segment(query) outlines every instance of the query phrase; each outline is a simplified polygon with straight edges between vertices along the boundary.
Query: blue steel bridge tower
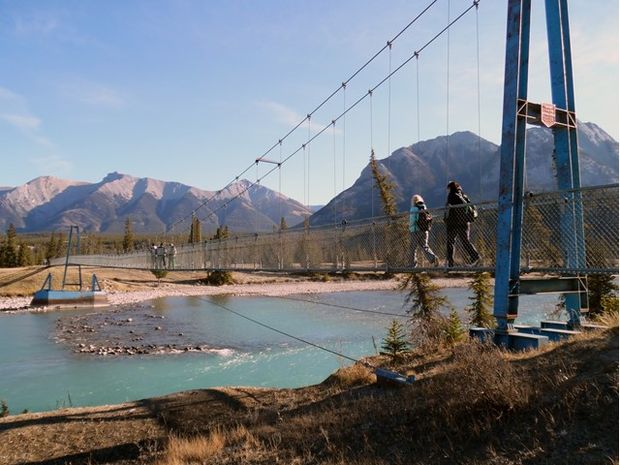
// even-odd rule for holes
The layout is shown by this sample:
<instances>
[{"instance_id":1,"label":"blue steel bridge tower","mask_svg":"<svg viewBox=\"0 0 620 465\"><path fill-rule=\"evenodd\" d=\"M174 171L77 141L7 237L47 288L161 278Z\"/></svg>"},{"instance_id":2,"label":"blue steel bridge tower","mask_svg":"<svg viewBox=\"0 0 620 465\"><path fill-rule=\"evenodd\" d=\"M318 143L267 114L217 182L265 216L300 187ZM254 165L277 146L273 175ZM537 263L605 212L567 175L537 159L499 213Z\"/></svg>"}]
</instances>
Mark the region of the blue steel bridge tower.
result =
<instances>
[{"instance_id":1,"label":"blue steel bridge tower","mask_svg":"<svg viewBox=\"0 0 620 465\"><path fill-rule=\"evenodd\" d=\"M585 268L585 245L580 190L580 177L569 25L567 0L545 0L546 18L552 97L552 104L531 103L527 98L531 0L508 0L504 91L497 229L494 310L497 326L495 333L495 342L508 347L532 347L548 340L545 336L524 334L516 330L513 323L518 316L519 295L541 292L563 292L570 320L563 329L574 329L580 327L584 287L577 273ZM554 159L558 190L564 191L564 202L558 226L566 276L554 279L522 279L521 274L521 244L522 236L526 142L526 128L528 124L549 127L554 133Z\"/></svg>"}]
</instances>

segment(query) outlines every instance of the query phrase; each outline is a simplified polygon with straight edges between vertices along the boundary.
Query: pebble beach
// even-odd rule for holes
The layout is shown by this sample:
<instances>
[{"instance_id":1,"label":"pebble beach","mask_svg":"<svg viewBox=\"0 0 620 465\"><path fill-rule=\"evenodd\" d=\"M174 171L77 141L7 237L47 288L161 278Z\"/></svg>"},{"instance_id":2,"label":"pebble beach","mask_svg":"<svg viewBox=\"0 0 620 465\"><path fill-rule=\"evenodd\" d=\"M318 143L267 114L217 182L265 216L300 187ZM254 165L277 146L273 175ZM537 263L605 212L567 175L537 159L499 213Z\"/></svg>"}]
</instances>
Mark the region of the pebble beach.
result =
<instances>
[{"instance_id":1,"label":"pebble beach","mask_svg":"<svg viewBox=\"0 0 620 465\"><path fill-rule=\"evenodd\" d=\"M210 286L191 284L162 283L138 290L128 291L108 291L108 299L111 306L118 306L146 301L169 296L231 295L238 296L279 296L305 294L332 293L353 291L398 290L400 283L399 279L391 279L387 280L335 280L326 282L316 281L266 282L255 282L218 286ZM31 297L12 297L0 296L0 311L45 311L54 307L30 307ZM467 281L461 278L441 278L434 279L434 283L441 287L467 287Z\"/></svg>"}]
</instances>

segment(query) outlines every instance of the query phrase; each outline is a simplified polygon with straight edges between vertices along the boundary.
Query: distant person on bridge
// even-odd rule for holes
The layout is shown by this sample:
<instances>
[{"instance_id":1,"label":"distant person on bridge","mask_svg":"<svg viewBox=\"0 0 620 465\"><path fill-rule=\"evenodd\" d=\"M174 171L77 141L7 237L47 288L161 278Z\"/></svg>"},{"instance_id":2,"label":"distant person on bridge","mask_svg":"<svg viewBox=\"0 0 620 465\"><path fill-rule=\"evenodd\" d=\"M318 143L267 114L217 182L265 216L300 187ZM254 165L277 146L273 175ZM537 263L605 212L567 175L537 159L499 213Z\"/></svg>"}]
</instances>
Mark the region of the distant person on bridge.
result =
<instances>
[{"instance_id":1,"label":"distant person on bridge","mask_svg":"<svg viewBox=\"0 0 620 465\"><path fill-rule=\"evenodd\" d=\"M469 256L469 265L474 266L478 264L480 260L480 255L470 240L470 223L475 219L471 212L475 212L473 205L469 207L470 202L468 198L462 191L460 184L455 181L451 181L447 186L448 195L446 204L445 221L447 232L447 267L454 267L454 247L457 235L459 237L465 249Z\"/></svg>"},{"instance_id":2,"label":"distant person on bridge","mask_svg":"<svg viewBox=\"0 0 620 465\"><path fill-rule=\"evenodd\" d=\"M168 269L174 269L175 267L175 259L177 250L176 249L175 245L173 243L169 243L167 252L168 258Z\"/></svg>"},{"instance_id":3,"label":"distant person on bridge","mask_svg":"<svg viewBox=\"0 0 620 465\"><path fill-rule=\"evenodd\" d=\"M166 267L166 251L163 242L157 247L157 269L165 269Z\"/></svg>"},{"instance_id":4,"label":"distant person on bridge","mask_svg":"<svg viewBox=\"0 0 620 465\"><path fill-rule=\"evenodd\" d=\"M416 194L412 196L409 219L410 244L412 257L412 263L413 267L417 267L417 247L421 248L427 260L434 265L438 264L438 258L431 249L428 244L429 233L432 221L432 216L427 209L422 196Z\"/></svg>"}]
</instances>

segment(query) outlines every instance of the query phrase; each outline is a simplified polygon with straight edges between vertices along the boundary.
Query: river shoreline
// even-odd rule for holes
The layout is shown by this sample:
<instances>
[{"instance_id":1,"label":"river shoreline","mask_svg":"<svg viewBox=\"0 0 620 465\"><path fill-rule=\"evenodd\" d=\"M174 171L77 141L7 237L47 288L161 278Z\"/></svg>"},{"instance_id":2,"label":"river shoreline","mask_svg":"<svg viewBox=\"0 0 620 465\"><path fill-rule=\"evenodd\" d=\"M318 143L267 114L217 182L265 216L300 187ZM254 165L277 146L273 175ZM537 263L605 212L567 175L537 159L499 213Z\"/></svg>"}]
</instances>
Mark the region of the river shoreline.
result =
<instances>
[{"instance_id":1,"label":"river shoreline","mask_svg":"<svg viewBox=\"0 0 620 465\"><path fill-rule=\"evenodd\" d=\"M398 290L402 280L397 278L381 280L375 279L369 280L334 280L325 282L321 281L301 280L275 280L265 281L256 280L221 286L210 286L199 284L183 284L166 282L158 283L146 283L135 290L112 290L107 292L110 306L114 307L148 301L163 297L180 296L208 296L221 295L244 296L260 296L273 297L291 295L346 292L351 291ZM4 313L22 312L26 311L33 312L56 310L57 307L30 307L31 297L0 296L0 310ZM464 278L437 278L433 282L442 288L466 287L469 281ZM100 311L106 311L104 306Z\"/></svg>"}]
</instances>

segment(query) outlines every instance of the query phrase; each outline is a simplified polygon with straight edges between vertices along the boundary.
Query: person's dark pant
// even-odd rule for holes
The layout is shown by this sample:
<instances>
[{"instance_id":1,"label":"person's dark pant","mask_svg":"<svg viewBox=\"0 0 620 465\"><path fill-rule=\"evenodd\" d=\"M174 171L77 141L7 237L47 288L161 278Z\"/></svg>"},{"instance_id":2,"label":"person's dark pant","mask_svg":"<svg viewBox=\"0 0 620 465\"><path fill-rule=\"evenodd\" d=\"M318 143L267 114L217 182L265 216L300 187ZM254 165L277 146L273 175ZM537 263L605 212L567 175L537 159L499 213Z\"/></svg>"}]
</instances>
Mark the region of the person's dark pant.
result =
<instances>
[{"instance_id":1,"label":"person's dark pant","mask_svg":"<svg viewBox=\"0 0 620 465\"><path fill-rule=\"evenodd\" d=\"M454 266L454 248L456 237L459 237L466 251L470 257L470 262L474 262L480 258L480 255L471 242L469 237L470 233L469 223L465 226L455 226L447 228L447 258L449 267Z\"/></svg>"}]
</instances>

